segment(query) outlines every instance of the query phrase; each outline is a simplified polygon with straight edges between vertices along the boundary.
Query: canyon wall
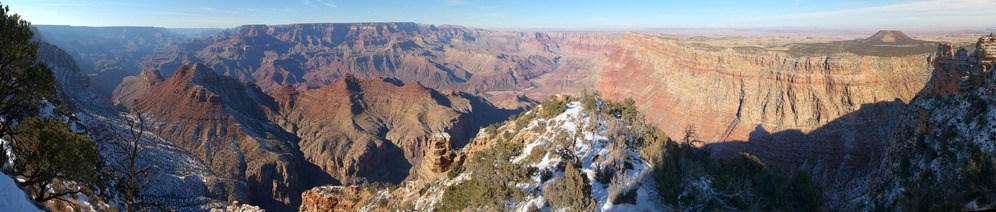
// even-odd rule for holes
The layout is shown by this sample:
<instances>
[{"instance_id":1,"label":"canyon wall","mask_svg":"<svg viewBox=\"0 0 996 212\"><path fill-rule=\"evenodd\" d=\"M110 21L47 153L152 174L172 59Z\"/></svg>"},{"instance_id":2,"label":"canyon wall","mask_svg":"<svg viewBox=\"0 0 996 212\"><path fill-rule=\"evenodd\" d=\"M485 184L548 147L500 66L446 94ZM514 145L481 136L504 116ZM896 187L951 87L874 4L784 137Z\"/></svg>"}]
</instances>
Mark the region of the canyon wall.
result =
<instances>
[{"instance_id":1,"label":"canyon wall","mask_svg":"<svg viewBox=\"0 0 996 212\"><path fill-rule=\"evenodd\" d=\"M626 35L610 55L603 72L599 74L598 88L606 97L618 99L632 97L649 118L671 135L682 135L688 126L694 127L705 142L742 141L750 139L750 133L759 128L772 132L793 129L809 132L846 114L859 110L862 104L898 100L907 102L921 89L928 78L930 53L916 54L894 57L880 57L841 53L818 56L794 56L785 52L755 48L725 48L684 41L680 39L630 33Z\"/></svg>"},{"instance_id":2,"label":"canyon wall","mask_svg":"<svg viewBox=\"0 0 996 212\"><path fill-rule=\"evenodd\" d=\"M865 182L859 180L875 169L896 127L905 105L923 88L930 75L933 52L916 51L887 57L857 54L849 51L840 51L827 54L798 54L786 51L749 47L721 47L695 42L690 39L636 34L628 34L621 41L618 48L612 52L598 81L598 89L609 99L633 98L642 112L669 135L675 138L683 138L687 129L694 129L697 138L718 157L733 157L744 151L787 169L803 169L809 171L823 187L832 205L846 201L854 188L860 188ZM860 51L870 51L869 46L844 43L839 47L858 46Z\"/></svg>"}]
</instances>

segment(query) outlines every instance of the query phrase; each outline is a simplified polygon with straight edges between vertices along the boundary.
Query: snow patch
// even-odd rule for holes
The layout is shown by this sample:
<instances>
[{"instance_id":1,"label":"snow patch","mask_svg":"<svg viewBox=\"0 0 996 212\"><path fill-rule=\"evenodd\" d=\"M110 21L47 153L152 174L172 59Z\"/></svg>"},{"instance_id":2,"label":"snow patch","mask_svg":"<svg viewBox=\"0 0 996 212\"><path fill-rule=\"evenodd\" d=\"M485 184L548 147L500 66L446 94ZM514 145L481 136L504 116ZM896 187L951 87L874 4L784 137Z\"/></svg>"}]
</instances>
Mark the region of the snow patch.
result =
<instances>
[{"instance_id":1,"label":"snow patch","mask_svg":"<svg viewBox=\"0 0 996 212\"><path fill-rule=\"evenodd\" d=\"M4 174L0 174L0 211L42 211L31 202L25 192L18 187L16 185L12 178Z\"/></svg>"}]
</instances>

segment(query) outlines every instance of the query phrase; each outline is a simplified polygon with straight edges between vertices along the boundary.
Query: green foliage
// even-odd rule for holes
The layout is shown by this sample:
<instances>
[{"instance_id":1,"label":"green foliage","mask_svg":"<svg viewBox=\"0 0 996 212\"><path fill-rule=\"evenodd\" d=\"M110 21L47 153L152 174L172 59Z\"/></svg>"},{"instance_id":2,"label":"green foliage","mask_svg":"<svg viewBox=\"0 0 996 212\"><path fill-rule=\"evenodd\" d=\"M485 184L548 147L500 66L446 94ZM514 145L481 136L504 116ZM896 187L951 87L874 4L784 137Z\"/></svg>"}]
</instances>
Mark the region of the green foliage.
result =
<instances>
[{"instance_id":1,"label":"green foliage","mask_svg":"<svg viewBox=\"0 0 996 212\"><path fill-rule=\"evenodd\" d=\"M596 202L591 195L591 188L590 183L586 177L571 165L567 165L564 171L564 177L555 179L543 189L543 193L549 203L556 209L563 209L569 211L591 211L595 209Z\"/></svg>"},{"instance_id":2,"label":"green foliage","mask_svg":"<svg viewBox=\"0 0 996 212\"><path fill-rule=\"evenodd\" d=\"M678 144L674 142L667 142L664 155L658 162L652 173L652 181L657 193L662 197L661 202L677 209L685 209L697 207L703 207L709 210L754 210L809 211L820 210L823 204L823 194L819 187L805 171L795 171L790 177L776 167L769 166L758 158L748 154L726 161L718 161L711 159L707 150L698 149L688 144ZM712 180L708 187L716 193L709 197L682 194L694 189L689 182L703 178Z\"/></svg>"},{"instance_id":3,"label":"green foliage","mask_svg":"<svg viewBox=\"0 0 996 212\"><path fill-rule=\"evenodd\" d=\"M65 194L82 192L78 190L73 191L66 188L56 189L46 189L57 181L72 181L86 185L90 185L96 181L97 171L98 153L95 143L84 136L72 133L67 125L57 120L32 118L26 120L18 126L19 131L17 139L13 146L14 152L17 157L14 166L14 172L26 180L18 185L33 190L35 201L42 202L52 199L61 197Z\"/></svg>"},{"instance_id":4,"label":"green foliage","mask_svg":"<svg viewBox=\"0 0 996 212\"><path fill-rule=\"evenodd\" d=\"M56 120L45 120L37 118L41 102L46 98L50 100L55 91L55 79L49 68L38 60L39 43L32 40L34 35L29 22L22 20L19 15L10 13L9 7L0 4L0 63L0 117L4 117L0 123L0 138L4 138L11 142L12 153L17 156L10 170L3 170L22 179L17 185L31 192L35 202L44 202L71 194L83 192L97 181L97 174L99 155L95 144L86 137L72 132L66 124ZM5 154L1 154L0 161L7 161ZM0 146L0 152L7 151Z\"/></svg>"},{"instance_id":5,"label":"green foliage","mask_svg":"<svg viewBox=\"0 0 996 212\"><path fill-rule=\"evenodd\" d=\"M503 142L496 144L491 151L484 151L477 154L463 165L466 171L472 172L474 176L467 180L446 188L443 197L436 210L441 211L458 211L469 208L489 208L496 209L501 207L505 201L522 199L525 193L521 190L514 187L516 183L528 180L536 170L522 167L508 161L513 157L521 153L522 145L510 142Z\"/></svg>"},{"instance_id":6,"label":"green foliage","mask_svg":"<svg viewBox=\"0 0 996 212\"><path fill-rule=\"evenodd\" d=\"M622 204L637 204L637 187L632 186L628 186L623 183L619 182L613 182L612 186L609 187L610 196L608 197L610 202L615 205Z\"/></svg>"},{"instance_id":7,"label":"green foliage","mask_svg":"<svg viewBox=\"0 0 996 212\"><path fill-rule=\"evenodd\" d=\"M30 23L24 20L17 14L10 14L9 7L0 4L0 44L0 117L4 117L0 123L0 138L12 139L13 124L30 117L37 116L38 106L43 98L51 96L54 91L54 77L49 69L43 64L37 61L38 44L32 40L33 34L30 28ZM7 161L6 155L0 153L0 161ZM0 147L0 152L5 152L4 147Z\"/></svg>"},{"instance_id":8,"label":"green foliage","mask_svg":"<svg viewBox=\"0 0 996 212\"><path fill-rule=\"evenodd\" d=\"M452 179L458 176L464 171L463 162L464 161L456 161L450 169L447 174L447 177Z\"/></svg>"},{"instance_id":9,"label":"green foliage","mask_svg":"<svg viewBox=\"0 0 996 212\"><path fill-rule=\"evenodd\" d=\"M980 152L976 151L961 170L960 184L965 189L961 189L962 199L967 201L976 200L978 205L987 205L996 203L996 156L991 152Z\"/></svg>"},{"instance_id":10,"label":"green foliage","mask_svg":"<svg viewBox=\"0 0 996 212\"><path fill-rule=\"evenodd\" d=\"M811 176L808 172L801 170L796 170L791 176L788 187L790 195L787 196L787 208L798 209L802 211L819 211L823 205L823 194L821 188L813 181Z\"/></svg>"},{"instance_id":11,"label":"green foliage","mask_svg":"<svg viewBox=\"0 0 996 212\"><path fill-rule=\"evenodd\" d=\"M616 169L611 166L607 165L594 165L593 169L595 175L594 177L595 181L596 181L603 184L607 184L611 182L614 178L616 174Z\"/></svg>"},{"instance_id":12,"label":"green foliage","mask_svg":"<svg viewBox=\"0 0 996 212\"><path fill-rule=\"evenodd\" d=\"M694 150L691 146L683 146L674 142L665 142L664 147L663 157L657 162L655 167L652 171L653 176L652 181L656 192L660 195L662 203L676 208L682 205L678 202L679 196L683 191L686 179L692 179L693 174L701 175L706 166L715 165L708 158L707 152Z\"/></svg>"},{"instance_id":13,"label":"green foliage","mask_svg":"<svg viewBox=\"0 0 996 212\"><path fill-rule=\"evenodd\" d=\"M30 28L30 23L20 18L18 14L11 14L8 7L0 5L0 28L0 66L0 117L6 118L0 125L0 137L5 137L11 135L12 124L29 117L36 116L39 103L43 98L51 96L54 92L54 77L48 67L37 61L37 52L38 46L37 42L32 41L33 33Z\"/></svg>"},{"instance_id":14,"label":"green foliage","mask_svg":"<svg viewBox=\"0 0 996 212\"><path fill-rule=\"evenodd\" d=\"M565 97L563 98L555 97L551 97L541 102L540 106L542 110L540 112L541 117L546 118L552 118L566 111L566 106L570 99Z\"/></svg>"}]
</instances>

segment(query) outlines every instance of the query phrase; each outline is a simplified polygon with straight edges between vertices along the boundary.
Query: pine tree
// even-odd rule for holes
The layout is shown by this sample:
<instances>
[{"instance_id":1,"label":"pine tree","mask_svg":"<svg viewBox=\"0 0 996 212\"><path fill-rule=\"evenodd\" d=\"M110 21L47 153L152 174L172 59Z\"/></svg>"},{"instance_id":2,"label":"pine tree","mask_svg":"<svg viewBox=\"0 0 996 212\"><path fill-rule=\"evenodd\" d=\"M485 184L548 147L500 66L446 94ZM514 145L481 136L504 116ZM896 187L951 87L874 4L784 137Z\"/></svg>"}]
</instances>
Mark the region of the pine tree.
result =
<instances>
[{"instance_id":1,"label":"pine tree","mask_svg":"<svg viewBox=\"0 0 996 212\"><path fill-rule=\"evenodd\" d=\"M96 165L99 155L95 143L83 135L73 133L66 124L54 119L45 119L31 118L18 125L18 139L14 146L14 152L16 156L14 163L14 171L23 181L19 182L18 186L30 190L35 202L45 202L52 199L62 198L66 195L80 193L96 181L97 169Z\"/></svg>"},{"instance_id":2,"label":"pine tree","mask_svg":"<svg viewBox=\"0 0 996 212\"><path fill-rule=\"evenodd\" d=\"M9 14L9 7L0 4L0 42L0 137L9 137L12 130L12 124L29 117L36 116L38 112L37 107L43 98L51 96L54 92L54 76L47 66L37 61L38 42L32 41L33 34L29 22L22 20L18 14Z\"/></svg>"},{"instance_id":3,"label":"pine tree","mask_svg":"<svg viewBox=\"0 0 996 212\"><path fill-rule=\"evenodd\" d=\"M0 4L0 44L0 137L12 142L15 140L12 135L13 125L28 117L37 116L37 108L42 98L50 96L54 91L54 77L48 67L36 61L37 43L32 41L33 33L30 28L30 23L21 19L18 14L9 14L9 7ZM7 161L6 154L0 154L0 161ZM5 146L0 145L0 152L5 152Z\"/></svg>"}]
</instances>

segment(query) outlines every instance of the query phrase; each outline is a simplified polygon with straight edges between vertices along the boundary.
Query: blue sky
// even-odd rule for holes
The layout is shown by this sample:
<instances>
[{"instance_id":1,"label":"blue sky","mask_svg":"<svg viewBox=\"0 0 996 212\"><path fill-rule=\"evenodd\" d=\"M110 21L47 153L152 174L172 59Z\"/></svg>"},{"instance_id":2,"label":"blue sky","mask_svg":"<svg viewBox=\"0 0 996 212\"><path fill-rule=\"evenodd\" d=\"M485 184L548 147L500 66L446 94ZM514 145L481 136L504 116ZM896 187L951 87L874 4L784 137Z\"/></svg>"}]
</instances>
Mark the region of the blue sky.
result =
<instances>
[{"instance_id":1,"label":"blue sky","mask_svg":"<svg viewBox=\"0 0 996 212\"><path fill-rule=\"evenodd\" d=\"M619 0L615 1L559 0L542 1L538 0L376 0L358 1L336 0L294 0L272 1L246 0L178 0L156 1L117 0L14 0L2 2L33 23L92 26L138 26L227 28L245 24L276 24L330 22L386 22L401 21L434 24L450 24L493 29L526 28L576 29L690 28L705 27L730 28L779 27L844 28L953 28L982 29L996 27L996 0L791 0L752 1L748 0Z\"/></svg>"}]
</instances>

